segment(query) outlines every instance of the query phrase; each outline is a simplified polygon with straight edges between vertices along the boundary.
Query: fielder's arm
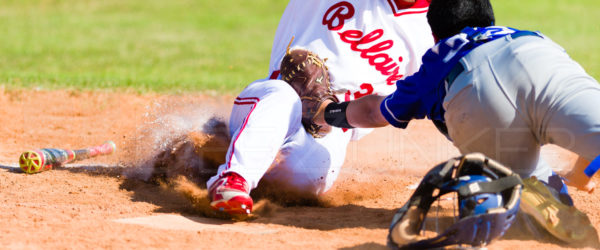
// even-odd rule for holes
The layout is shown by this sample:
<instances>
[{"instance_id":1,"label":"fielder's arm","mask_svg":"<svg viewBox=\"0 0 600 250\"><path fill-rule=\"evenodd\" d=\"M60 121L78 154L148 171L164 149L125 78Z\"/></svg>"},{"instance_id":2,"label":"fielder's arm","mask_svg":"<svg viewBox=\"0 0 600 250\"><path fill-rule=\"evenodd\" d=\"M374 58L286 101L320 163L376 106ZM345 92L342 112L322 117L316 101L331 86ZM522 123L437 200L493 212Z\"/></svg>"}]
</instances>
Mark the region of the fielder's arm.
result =
<instances>
[{"instance_id":1,"label":"fielder's arm","mask_svg":"<svg viewBox=\"0 0 600 250\"><path fill-rule=\"evenodd\" d=\"M389 125L389 123L380 112L380 106L385 97L385 96L369 95L350 102L335 103L331 101L324 102L315 117L315 122L319 125L328 125L345 128L355 128L353 127L368 128L381 127Z\"/></svg>"}]
</instances>

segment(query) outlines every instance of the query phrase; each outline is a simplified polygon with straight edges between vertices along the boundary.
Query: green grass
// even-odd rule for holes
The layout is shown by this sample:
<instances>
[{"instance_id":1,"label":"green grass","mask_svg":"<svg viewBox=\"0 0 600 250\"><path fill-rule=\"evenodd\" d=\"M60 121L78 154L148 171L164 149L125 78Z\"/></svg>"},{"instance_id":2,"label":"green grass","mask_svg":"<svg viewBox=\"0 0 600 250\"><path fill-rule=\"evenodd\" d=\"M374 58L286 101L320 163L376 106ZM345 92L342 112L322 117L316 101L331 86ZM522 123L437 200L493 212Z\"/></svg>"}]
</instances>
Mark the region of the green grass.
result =
<instances>
[{"instance_id":1,"label":"green grass","mask_svg":"<svg viewBox=\"0 0 600 250\"><path fill-rule=\"evenodd\" d=\"M220 91L239 91L250 81L267 76L270 49L276 26L285 6L284 1L270 0L237 1L229 0L126 0L19 0L9 1L4 0L0 9L0 81L12 86L30 87L92 89L99 88L131 88L141 91L171 92L213 90Z\"/></svg>"},{"instance_id":2,"label":"green grass","mask_svg":"<svg viewBox=\"0 0 600 250\"><path fill-rule=\"evenodd\" d=\"M560 0L491 0L492 4L495 10L497 24L522 29L535 30L540 31L562 46L568 52L571 57L582 65L588 73L598 80L600 80L600 1L596 0L572 0L568 1Z\"/></svg>"},{"instance_id":3,"label":"green grass","mask_svg":"<svg viewBox=\"0 0 600 250\"><path fill-rule=\"evenodd\" d=\"M283 0L170 0L3 0L0 9L0 84L12 88L130 89L143 92L149 91L166 92L214 91L236 93L253 80L266 77L271 44L278 21L287 3ZM560 44L596 78L600 80L600 0L529 0L491 0L496 8L497 24L542 31Z\"/></svg>"}]
</instances>

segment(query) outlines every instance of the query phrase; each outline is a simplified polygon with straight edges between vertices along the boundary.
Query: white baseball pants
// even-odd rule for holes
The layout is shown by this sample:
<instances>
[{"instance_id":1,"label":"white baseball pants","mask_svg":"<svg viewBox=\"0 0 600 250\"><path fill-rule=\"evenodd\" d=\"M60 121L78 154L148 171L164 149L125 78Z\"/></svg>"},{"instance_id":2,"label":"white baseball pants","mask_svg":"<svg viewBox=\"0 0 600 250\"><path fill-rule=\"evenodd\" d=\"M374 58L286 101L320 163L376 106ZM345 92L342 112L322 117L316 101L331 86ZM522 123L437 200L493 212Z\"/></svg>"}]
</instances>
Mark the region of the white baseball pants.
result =
<instances>
[{"instance_id":1,"label":"white baseball pants","mask_svg":"<svg viewBox=\"0 0 600 250\"><path fill-rule=\"evenodd\" d=\"M252 189L256 188L259 182L263 178L285 184L300 191L321 194L330 189L338 176L345 157L347 146L353 134L349 131L345 133L340 128L335 128L325 137L316 139L306 132L301 123L302 107L299 96L287 82L279 80L260 80L252 83L236 98L229 123L229 127L232 138L225 163L219 167L217 176L212 177L207 183L208 187L225 173L234 172L240 175L248 182Z\"/></svg>"}]
</instances>

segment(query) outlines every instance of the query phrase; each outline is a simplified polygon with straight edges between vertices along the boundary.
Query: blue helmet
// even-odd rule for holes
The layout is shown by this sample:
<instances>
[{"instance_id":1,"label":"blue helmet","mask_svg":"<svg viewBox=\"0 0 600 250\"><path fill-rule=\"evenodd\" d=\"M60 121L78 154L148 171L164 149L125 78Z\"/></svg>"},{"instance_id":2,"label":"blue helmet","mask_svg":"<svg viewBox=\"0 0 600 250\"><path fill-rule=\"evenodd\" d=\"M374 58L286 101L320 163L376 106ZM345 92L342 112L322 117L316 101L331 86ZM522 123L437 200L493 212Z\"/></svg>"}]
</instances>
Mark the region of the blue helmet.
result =
<instances>
[{"instance_id":1,"label":"blue helmet","mask_svg":"<svg viewBox=\"0 0 600 250\"><path fill-rule=\"evenodd\" d=\"M519 204L522 182L519 176L508 168L480 153L473 153L449 160L434 167L425 176L407 203L397 212L392 221L388 237L388 246L394 249L403 248L409 249L420 248L438 248L453 245L461 245L482 246L503 235L515 219ZM458 220L436 236L429 238L420 235L427 214L433 202L438 200L441 196L453 192L458 195Z\"/></svg>"}]
</instances>

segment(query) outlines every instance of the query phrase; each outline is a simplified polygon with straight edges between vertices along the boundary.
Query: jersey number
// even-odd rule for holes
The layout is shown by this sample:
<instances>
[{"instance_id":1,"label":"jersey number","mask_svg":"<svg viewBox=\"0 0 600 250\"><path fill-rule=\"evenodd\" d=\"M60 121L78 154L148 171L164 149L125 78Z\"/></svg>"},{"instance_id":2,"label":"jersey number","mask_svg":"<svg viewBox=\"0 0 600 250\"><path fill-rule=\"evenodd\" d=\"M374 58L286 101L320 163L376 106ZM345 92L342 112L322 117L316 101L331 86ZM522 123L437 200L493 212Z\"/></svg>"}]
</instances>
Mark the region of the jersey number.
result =
<instances>
[{"instance_id":1,"label":"jersey number","mask_svg":"<svg viewBox=\"0 0 600 250\"><path fill-rule=\"evenodd\" d=\"M374 90L373 85L369 83L364 83L360 85L361 90L353 93L352 92L348 90L345 94L345 101L350 101L354 99L355 100L368 95L372 94ZM352 97L353 94L353 99Z\"/></svg>"}]
</instances>

